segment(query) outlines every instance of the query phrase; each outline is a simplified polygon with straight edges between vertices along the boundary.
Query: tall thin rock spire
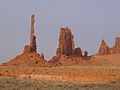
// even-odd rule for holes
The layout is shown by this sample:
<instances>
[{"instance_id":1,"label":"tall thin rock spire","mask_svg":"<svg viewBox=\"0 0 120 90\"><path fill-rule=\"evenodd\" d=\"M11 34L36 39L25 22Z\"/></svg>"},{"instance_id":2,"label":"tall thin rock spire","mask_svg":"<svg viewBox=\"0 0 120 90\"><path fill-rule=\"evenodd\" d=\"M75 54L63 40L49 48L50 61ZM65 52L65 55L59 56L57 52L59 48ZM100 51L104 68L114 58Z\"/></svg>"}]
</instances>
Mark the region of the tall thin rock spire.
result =
<instances>
[{"instance_id":1,"label":"tall thin rock spire","mask_svg":"<svg viewBox=\"0 0 120 90\"><path fill-rule=\"evenodd\" d=\"M31 28L30 37L30 41L34 40L33 39L34 35L34 26L35 20L35 16L34 13L31 17ZM30 43L31 43L32 42L30 42Z\"/></svg>"},{"instance_id":2,"label":"tall thin rock spire","mask_svg":"<svg viewBox=\"0 0 120 90\"><path fill-rule=\"evenodd\" d=\"M30 52L36 52L37 51L36 48L36 37L34 33L34 26L35 20L35 16L34 13L31 17L31 25L30 38Z\"/></svg>"},{"instance_id":3,"label":"tall thin rock spire","mask_svg":"<svg viewBox=\"0 0 120 90\"><path fill-rule=\"evenodd\" d=\"M30 53L37 52L36 38L35 34L34 33L34 27L35 19L35 15L33 15L35 14L31 15L31 23L30 36L30 44L29 45L25 45L24 48L24 53Z\"/></svg>"}]
</instances>

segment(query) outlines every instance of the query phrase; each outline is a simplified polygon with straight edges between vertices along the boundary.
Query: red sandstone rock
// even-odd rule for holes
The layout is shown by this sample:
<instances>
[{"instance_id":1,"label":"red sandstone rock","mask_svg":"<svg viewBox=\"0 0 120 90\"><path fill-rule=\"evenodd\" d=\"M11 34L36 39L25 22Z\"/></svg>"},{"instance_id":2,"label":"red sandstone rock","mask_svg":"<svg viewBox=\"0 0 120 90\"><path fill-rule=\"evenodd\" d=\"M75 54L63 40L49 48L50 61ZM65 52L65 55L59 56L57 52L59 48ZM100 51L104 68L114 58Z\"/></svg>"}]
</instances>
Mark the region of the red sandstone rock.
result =
<instances>
[{"instance_id":1,"label":"red sandstone rock","mask_svg":"<svg viewBox=\"0 0 120 90\"><path fill-rule=\"evenodd\" d=\"M115 41L115 45L113 47L109 48L106 44L104 40L103 40L101 45L99 51L98 55L109 55L116 54L120 54L120 37L116 37Z\"/></svg>"},{"instance_id":2,"label":"red sandstone rock","mask_svg":"<svg viewBox=\"0 0 120 90\"><path fill-rule=\"evenodd\" d=\"M111 48L109 48L109 54L111 55L116 53L114 53L115 49L114 51L114 46Z\"/></svg>"},{"instance_id":3,"label":"red sandstone rock","mask_svg":"<svg viewBox=\"0 0 120 90\"><path fill-rule=\"evenodd\" d=\"M36 48L36 36L34 34L34 26L35 18L34 20L35 15L32 15L31 18L31 27L30 40L30 52L36 52L37 51Z\"/></svg>"},{"instance_id":4,"label":"red sandstone rock","mask_svg":"<svg viewBox=\"0 0 120 90\"><path fill-rule=\"evenodd\" d=\"M74 50L75 46L74 48L74 43L73 36L71 30L67 27L65 28L61 28L59 40L59 46L56 52L57 55L64 55L69 56L73 54Z\"/></svg>"},{"instance_id":5,"label":"red sandstone rock","mask_svg":"<svg viewBox=\"0 0 120 90\"><path fill-rule=\"evenodd\" d=\"M104 40L103 39L99 50L98 55L108 55L109 53L109 48Z\"/></svg>"},{"instance_id":6,"label":"red sandstone rock","mask_svg":"<svg viewBox=\"0 0 120 90\"><path fill-rule=\"evenodd\" d=\"M61 49L59 48L57 48L56 53L57 56L61 56Z\"/></svg>"},{"instance_id":7,"label":"red sandstone rock","mask_svg":"<svg viewBox=\"0 0 120 90\"><path fill-rule=\"evenodd\" d=\"M76 48L75 47L74 54L74 55L81 56L82 56L82 51L80 47Z\"/></svg>"},{"instance_id":8,"label":"red sandstone rock","mask_svg":"<svg viewBox=\"0 0 120 90\"><path fill-rule=\"evenodd\" d=\"M120 54L120 37L116 37L115 41L114 52L116 54Z\"/></svg>"},{"instance_id":9,"label":"red sandstone rock","mask_svg":"<svg viewBox=\"0 0 120 90\"><path fill-rule=\"evenodd\" d=\"M25 44L23 53L30 53L30 46L28 45L26 45Z\"/></svg>"},{"instance_id":10,"label":"red sandstone rock","mask_svg":"<svg viewBox=\"0 0 120 90\"><path fill-rule=\"evenodd\" d=\"M115 45L113 47L109 49L109 54L120 54L120 37L116 37L115 41Z\"/></svg>"},{"instance_id":11,"label":"red sandstone rock","mask_svg":"<svg viewBox=\"0 0 120 90\"><path fill-rule=\"evenodd\" d=\"M31 25L30 40L30 45L25 45L24 48L23 54L20 55L6 63L4 63L4 65L13 66L49 66L48 62L44 59L44 54L42 53L38 54L36 48L36 37L34 33L34 20L35 22L34 17L36 16L32 15L31 18Z\"/></svg>"},{"instance_id":12,"label":"red sandstone rock","mask_svg":"<svg viewBox=\"0 0 120 90\"><path fill-rule=\"evenodd\" d=\"M35 34L34 33L34 25L35 19L34 21L35 15L32 15L31 18L31 26L30 39L30 45L25 45L24 49L24 53L28 53L37 52L36 38Z\"/></svg>"},{"instance_id":13,"label":"red sandstone rock","mask_svg":"<svg viewBox=\"0 0 120 90\"><path fill-rule=\"evenodd\" d=\"M26 54L22 54L13 59L8 62L7 62L2 65L9 66L20 66L18 67L24 66L28 67L31 66L29 67L40 66L49 66L48 62L42 58L40 54L36 53L24 53Z\"/></svg>"},{"instance_id":14,"label":"red sandstone rock","mask_svg":"<svg viewBox=\"0 0 120 90\"><path fill-rule=\"evenodd\" d=\"M42 53L40 53L40 56L43 60L44 58L44 54Z\"/></svg>"}]
</instances>

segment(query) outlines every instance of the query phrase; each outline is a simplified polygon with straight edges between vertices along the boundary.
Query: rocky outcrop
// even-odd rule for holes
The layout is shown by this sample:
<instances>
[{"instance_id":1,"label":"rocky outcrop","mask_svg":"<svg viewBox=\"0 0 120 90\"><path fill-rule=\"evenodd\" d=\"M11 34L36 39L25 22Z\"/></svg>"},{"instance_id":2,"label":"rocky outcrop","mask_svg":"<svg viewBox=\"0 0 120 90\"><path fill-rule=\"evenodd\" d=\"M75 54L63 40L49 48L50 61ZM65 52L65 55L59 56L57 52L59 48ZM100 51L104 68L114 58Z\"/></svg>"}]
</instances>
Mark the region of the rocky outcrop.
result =
<instances>
[{"instance_id":1,"label":"rocky outcrop","mask_svg":"<svg viewBox=\"0 0 120 90\"><path fill-rule=\"evenodd\" d=\"M109 49L109 53L108 54L110 55L115 54L114 46L110 48Z\"/></svg>"},{"instance_id":2,"label":"rocky outcrop","mask_svg":"<svg viewBox=\"0 0 120 90\"><path fill-rule=\"evenodd\" d=\"M115 42L115 46L113 47L114 49L114 53L116 54L120 54L120 37L116 37Z\"/></svg>"},{"instance_id":3,"label":"rocky outcrop","mask_svg":"<svg viewBox=\"0 0 120 90\"><path fill-rule=\"evenodd\" d=\"M115 41L115 45L112 45L114 46L109 48L108 46L107 46L105 41L103 40L100 47L98 55L109 55L116 54L120 54L120 37L116 37Z\"/></svg>"},{"instance_id":4,"label":"rocky outcrop","mask_svg":"<svg viewBox=\"0 0 120 90\"><path fill-rule=\"evenodd\" d=\"M66 60L69 60L69 64L70 63L74 62L77 63L81 60L86 60L87 59L88 61L89 58L87 50L84 54L86 55L84 57L83 52L80 47L75 47L74 39L74 35L72 34L71 29L67 28L69 27L64 27L63 29L63 26L60 30L59 42L58 47L56 51L56 55L51 58L49 62L53 64L54 62L54 66L57 65L67 65L64 63L67 63ZM72 59L73 58L78 58L77 61Z\"/></svg>"},{"instance_id":5,"label":"rocky outcrop","mask_svg":"<svg viewBox=\"0 0 120 90\"><path fill-rule=\"evenodd\" d=\"M30 53L37 52L36 38L36 37L34 33L34 25L35 19L35 15L32 15L31 18L31 25L30 38L30 45L25 45L24 48L24 53Z\"/></svg>"},{"instance_id":6,"label":"rocky outcrop","mask_svg":"<svg viewBox=\"0 0 120 90\"><path fill-rule=\"evenodd\" d=\"M36 48L36 37L34 33L34 25L35 19L35 15L32 15L31 18L31 27L30 40L30 52L36 52L37 51Z\"/></svg>"},{"instance_id":7,"label":"rocky outcrop","mask_svg":"<svg viewBox=\"0 0 120 90\"><path fill-rule=\"evenodd\" d=\"M64 55L68 56L72 55L75 47L74 48L74 43L73 36L71 30L67 27L65 28L61 28L59 40L59 44L58 48L56 52L57 55Z\"/></svg>"},{"instance_id":8,"label":"rocky outcrop","mask_svg":"<svg viewBox=\"0 0 120 90\"><path fill-rule=\"evenodd\" d=\"M82 56L82 51L80 47L75 48L74 37L74 36L69 28L67 27L63 28L63 26L60 30L59 43L58 47L56 51L56 55L59 56L65 55L66 56L72 56L73 55L78 56Z\"/></svg>"},{"instance_id":9,"label":"rocky outcrop","mask_svg":"<svg viewBox=\"0 0 120 90\"><path fill-rule=\"evenodd\" d=\"M84 51L84 57L88 57L88 52L86 51Z\"/></svg>"},{"instance_id":10,"label":"rocky outcrop","mask_svg":"<svg viewBox=\"0 0 120 90\"><path fill-rule=\"evenodd\" d=\"M46 60L42 57L41 58L41 54L35 53L28 53L24 54L18 55L13 59L11 60L10 61L3 64L5 66L15 66L22 67L20 66L24 67L28 67L31 66L29 67L39 66L37 67L42 66L49 66L49 65Z\"/></svg>"},{"instance_id":11,"label":"rocky outcrop","mask_svg":"<svg viewBox=\"0 0 120 90\"><path fill-rule=\"evenodd\" d=\"M34 33L34 29L35 15L32 15L31 18L31 24L30 39L30 44L29 45L25 45L24 47L23 54L19 55L15 58L13 59L8 62L4 63L3 65L12 66L49 66L48 62L44 59L44 54L42 53L38 54L37 52L36 37Z\"/></svg>"},{"instance_id":12,"label":"rocky outcrop","mask_svg":"<svg viewBox=\"0 0 120 90\"><path fill-rule=\"evenodd\" d=\"M109 48L104 40L103 39L99 49L98 55L108 55L109 53Z\"/></svg>"},{"instance_id":13,"label":"rocky outcrop","mask_svg":"<svg viewBox=\"0 0 120 90\"><path fill-rule=\"evenodd\" d=\"M26 53L30 53L30 46L29 45L25 45L24 48L23 54L24 53L25 54Z\"/></svg>"},{"instance_id":14,"label":"rocky outcrop","mask_svg":"<svg viewBox=\"0 0 120 90\"><path fill-rule=\"evenodd\" d=\"M82 56L82 51L80 47L76 48L75 47L74 54L74 55L78 56Z\"/></svg>"}]
</instances>

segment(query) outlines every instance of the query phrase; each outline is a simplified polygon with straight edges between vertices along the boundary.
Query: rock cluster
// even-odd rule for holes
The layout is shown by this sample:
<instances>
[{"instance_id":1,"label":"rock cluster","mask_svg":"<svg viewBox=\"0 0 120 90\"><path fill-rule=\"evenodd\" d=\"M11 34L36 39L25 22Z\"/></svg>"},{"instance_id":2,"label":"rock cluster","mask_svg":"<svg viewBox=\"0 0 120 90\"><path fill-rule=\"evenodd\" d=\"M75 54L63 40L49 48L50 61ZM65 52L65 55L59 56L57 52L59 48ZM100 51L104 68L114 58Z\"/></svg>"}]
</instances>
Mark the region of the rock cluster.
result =
<instances>
[{"instance_id":1,"label":"rock cluster","mask_svg":"<svg viewBox=\"0 0 120 90\"><path fill-rule=\"evenodd\" d=\"M61 65L62 64L62 65L66 65L67 62L69 63L71 63L75 61L75 63L78 63L80 60L85 60L90 57L88 56L88 52L86 51L83 53L83 52L80 47L75 47L75 43L74 43L74 36L73 33L71 32L71 29L69 29L68 27L65 27L64 28L63 27L60 29L59 44L58 44L58 47L56 51L56 55L52 57L52 59L50 59L49 63L51 63L54 64L54 67L55 65ZM73 60L73 58L80 58L76 60ZM67 62L66 62L67 59ZM69 62L68 62L69 59Z\"/></svg>"},{"instance_id":2,"label":"rock cluster","mask_svg":"<svg viewBox=\"0 0 120 90\"><path fill-rule=\"evenodd\" d=\"M65 55L66 56L72 56L73 55L82 56L82 52L81 48L78 47L76 48L75 49L74 36L71 31L72 30L67 27L63 28L63 26L60 30L59 43L58 47L56 51L56 55L59 56Z\"/></svg>"},{"instance_id":3,"label":"rock cluster","mask_svg":"<svg viewBox=\"0 0 120 90\"><path fill-rule=\"evenodd\" d=\"M115 41L115 45L112 46L114 47L109 47L103 39L101 45L99 49L98 55L107 55L116 54L120 54L120 37L116 37Z\"/></svg>"},{"instance_id":4,"label":"rock cluster","mask_svg":"<svg viewBox=\"0 0 120 90\"><path fill-rule=\"evenodd\" d=\"M36 15L32 15L31 17L31 21L30 38L30 43L29 45L25 45L24 47L23 54L17 56L17 57L6 63L4 65L27 66L51 66L66 65L70 65L74 64L72 63L77 64L82 61L89 60L90 60L92 56L88 56L88 51L85 51L84 50L84 53L80 47L76 47L74 41L74 36L70 28L66 27L64 27L60 28L60 33L58 47L56 51L56 55L52 57L52 59L48 61L47 62L44 58L44 54L43 53L39 53L38 55L37 50L36 37L34 32L35 16ZM109 47L105 41L106 40L102 40L99 50L97 55L105 55L120 54L120 37L116 37L115 40L115 45L114 43L113 47Z\"/></svg>"},{"instance_id":5,"label":"rock cluster","mask_svg":"<svg viewBox=\"0 0 120 90\"><path fill-rule=\"evenodd\" d=\"M68 56L72 55L75 47L74 46L74 42L73 38L74 36L72 34L71 30L67 27L65 28L61 28L59 40L59 45L56 53L59 55L64 55Z\"/></svg>"},{"instance_id":6,"label":"rock cluster","mask_svg":"<svg viewBox=\"0 0 120 90\"><path fill-rule=\"evenodd\" d=\"M48 62L44 59L44 54L42 53L38 54L37 52L36 37L34 33L34 29L35 15L32 15L31 18L31 24L30 39L30 44L29 45L25 45L24 47L23 54L19 55L15 58L11 60L10 61L3 64L4 65L10 66L8 65L13 66L49 66Z\"/></svg>"}]
</instances>

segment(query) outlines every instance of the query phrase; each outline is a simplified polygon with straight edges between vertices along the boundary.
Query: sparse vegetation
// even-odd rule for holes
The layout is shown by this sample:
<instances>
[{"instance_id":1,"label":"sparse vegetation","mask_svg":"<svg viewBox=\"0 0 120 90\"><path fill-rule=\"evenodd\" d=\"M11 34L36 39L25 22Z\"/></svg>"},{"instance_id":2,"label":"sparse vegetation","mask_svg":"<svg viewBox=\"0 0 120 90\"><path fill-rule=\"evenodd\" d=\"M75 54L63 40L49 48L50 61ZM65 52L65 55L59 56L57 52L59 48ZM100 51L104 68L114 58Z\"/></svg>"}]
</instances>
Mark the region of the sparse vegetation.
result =
<instances>
[{"instance_id":1,"label":"sparse vegetation","mask_svg":"<svg viewBox=\"0 0 120 90\"><path fill-rule=\"evenodd\" d=\"M0 90L120 90L120 68L116 67L100 66L91 66L87 65L89 66L73 66L55 67L20 67L16 67L0 66ZM22 77L20 77L20 75L25 75Z\"/></svg>"},{"instance_id":2,"label":"sparse vegetation","mask_svg":"<svg viewBox=\"0 0 120 90\"><path fill-rule=\"evenodd\" d=\"M55 81L45 81L45 80L43 81L39 80L23 79L10 78L0 77L0 90L120 90L120 81L114 81L114 83L100 84L88 84L72 83L63 82Z\"/></svg>"},{"instance_id":3,"label":"sparse vegetation","mask_svg":"<svg viewBox=\"0 0 120 90\"><path fill-rule=\"evenodd\" d=\"M120 66L119 55L109 55L107 56L96 56L92 58L92 61L84 61L79 65L62 66L52 67L31 67L5 66L0 66L0 90L120 90ZM93 63L90 62L95 62Z\"/></svg>"}]
</instances>

